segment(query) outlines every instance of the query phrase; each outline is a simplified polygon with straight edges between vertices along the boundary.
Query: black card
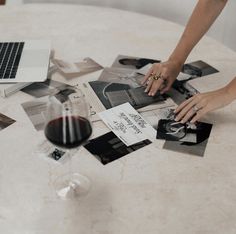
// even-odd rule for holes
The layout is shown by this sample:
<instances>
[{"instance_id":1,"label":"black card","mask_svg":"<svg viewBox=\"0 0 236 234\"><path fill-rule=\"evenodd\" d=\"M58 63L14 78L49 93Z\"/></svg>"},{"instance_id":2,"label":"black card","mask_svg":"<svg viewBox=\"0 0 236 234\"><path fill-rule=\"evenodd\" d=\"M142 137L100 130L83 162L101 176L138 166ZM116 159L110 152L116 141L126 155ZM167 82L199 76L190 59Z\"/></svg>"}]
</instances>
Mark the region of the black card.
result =
<instances>
[{"instance_id":1,"label":"black card","mask_svg":"<svg viewBox=\"0 0 236 234\"><path fill-rule=\"evenodd\" d=\"M149 140L145 140L130 146L126 146L113 132L110 132L91 140L86 144L84 146L89 152L97 157L100 161L104 165L122 157L145 146L150 144L152 142Z\"/></svg>"}]
</instances>

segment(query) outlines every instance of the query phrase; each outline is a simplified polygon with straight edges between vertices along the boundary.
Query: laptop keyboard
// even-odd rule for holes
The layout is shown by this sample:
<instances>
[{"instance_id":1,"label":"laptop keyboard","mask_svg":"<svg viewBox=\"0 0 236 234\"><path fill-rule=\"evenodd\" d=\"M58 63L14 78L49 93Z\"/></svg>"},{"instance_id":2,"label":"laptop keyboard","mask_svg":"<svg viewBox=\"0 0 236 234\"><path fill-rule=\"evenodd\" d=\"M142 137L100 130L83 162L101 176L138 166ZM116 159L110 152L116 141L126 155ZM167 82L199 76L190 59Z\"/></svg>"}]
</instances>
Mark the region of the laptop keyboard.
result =
<instances>
[{"instance_id":1,"label":"laptop keyboard","mask_svg":"<svg viewBox=\"0 0 236 234\"><path fill-rule=\"evenodd\" d=\"M9 42L5 43L0 43L0 79L14 79L16 75L22 52L24 46L24 42Z\"/></svg>"}]
</instances>

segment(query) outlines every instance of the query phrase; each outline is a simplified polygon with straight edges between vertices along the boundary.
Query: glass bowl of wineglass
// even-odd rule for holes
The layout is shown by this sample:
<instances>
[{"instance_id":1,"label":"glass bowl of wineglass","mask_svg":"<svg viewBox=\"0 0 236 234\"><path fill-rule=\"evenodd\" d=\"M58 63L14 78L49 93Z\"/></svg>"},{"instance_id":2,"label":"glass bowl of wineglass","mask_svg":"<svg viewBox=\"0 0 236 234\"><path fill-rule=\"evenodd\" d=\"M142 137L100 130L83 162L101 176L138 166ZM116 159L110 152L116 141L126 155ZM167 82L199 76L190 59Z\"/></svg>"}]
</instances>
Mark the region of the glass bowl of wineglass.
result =
<instances>
[{"instance_id":1,"label":"glass bowl of wineglass","mask_svg":"<svg viewBox=\"0 0 236 234\"><path fill-rule=\"evenodd\" d=\"M71 160L70 153L72 149L76 148L82 145L88 140L92 133L92 129L91 124L89 118L89 106L86 101L81 91L74 87L69 87L67 90L59 91L55 94L49 96L49 102L47 108L46 115L46 122L44 130L44 133L48 141L57 147L67 150L67 156L70 162ZM88 191L90 187L90 182L88 178L78 173L73 173L70 171L69 173L56 179L54 185L57 194L60 198L67 199L71 199L85 195Z\"/></svg>"}]
</instances>

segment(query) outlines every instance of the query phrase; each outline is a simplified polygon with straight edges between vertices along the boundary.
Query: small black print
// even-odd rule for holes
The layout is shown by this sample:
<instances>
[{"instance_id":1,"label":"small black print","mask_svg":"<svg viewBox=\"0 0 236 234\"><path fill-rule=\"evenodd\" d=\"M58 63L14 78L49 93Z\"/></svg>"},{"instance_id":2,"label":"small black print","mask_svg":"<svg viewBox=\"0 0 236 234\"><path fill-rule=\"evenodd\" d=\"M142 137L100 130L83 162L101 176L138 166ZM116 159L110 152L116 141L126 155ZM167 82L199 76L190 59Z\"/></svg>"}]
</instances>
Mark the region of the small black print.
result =
<instances>
[{"instance_id":1,"label":"small black print","mask_svg":"<svg viewBox=\"0 0 236 234\"><path fill-rule=\"evenodd\" d=\"M56 148L49 156L50 157L57 161L65 154L65 152L60 150Z\"/></svg>"}]
</instances>

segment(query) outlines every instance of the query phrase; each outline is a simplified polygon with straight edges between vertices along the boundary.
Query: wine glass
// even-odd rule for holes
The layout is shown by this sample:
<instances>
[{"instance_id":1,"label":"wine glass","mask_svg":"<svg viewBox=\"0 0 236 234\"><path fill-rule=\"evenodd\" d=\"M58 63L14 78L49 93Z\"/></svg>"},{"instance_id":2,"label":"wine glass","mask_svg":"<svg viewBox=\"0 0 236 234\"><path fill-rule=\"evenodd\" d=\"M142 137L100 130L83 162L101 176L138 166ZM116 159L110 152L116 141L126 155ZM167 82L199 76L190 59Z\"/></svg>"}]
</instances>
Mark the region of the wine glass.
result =
<instances>
[{"instance_id":1,"label":"wine glass","mask_svg":"<svg viewBox=\"0 0 236 234\"><path fill-rule=\"evenodd\" d=\"M79 89L73 87L69 87L69 88L62 90L55 94L49 96L49 102L47 107L46 116L46 123L44 133L48 141L49 141L54 145L58 147L63 149L67 149L67 153L69 161L71 161L70 153L72 149L80 146L88 140L92 133L92 129L91 124L89 120L89 106L85 100L82 93ZM90 186L90 182L88 178L78 173L69 172L69 173L56 179L54 183L55 188L58 196L64 199L70 199L87 194Z\"/></svg>"}]
</instances>

